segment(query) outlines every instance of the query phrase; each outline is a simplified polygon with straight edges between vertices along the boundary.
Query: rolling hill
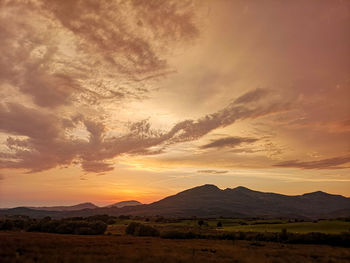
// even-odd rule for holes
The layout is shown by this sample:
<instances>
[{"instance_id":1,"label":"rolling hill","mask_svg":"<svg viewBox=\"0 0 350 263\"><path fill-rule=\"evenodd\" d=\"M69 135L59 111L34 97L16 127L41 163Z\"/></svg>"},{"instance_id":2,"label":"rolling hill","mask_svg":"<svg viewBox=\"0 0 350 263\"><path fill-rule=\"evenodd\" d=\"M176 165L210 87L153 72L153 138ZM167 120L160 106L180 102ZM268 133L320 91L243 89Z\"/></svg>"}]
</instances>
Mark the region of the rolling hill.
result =
<instances>
[{"instance_id":1,"label":"rolling hill","mask_svg":"<svg viewBox=\"0 0 350 263\"><path fill-rule=\"evenodd\" d=\"M86 202L87 203L83 203L71 206L61 206L43 207L28 207L29 209L47 211L73 211L85 209L94 209L99 207L97 206L92 203Z\"/></svg>"}]
</instances>

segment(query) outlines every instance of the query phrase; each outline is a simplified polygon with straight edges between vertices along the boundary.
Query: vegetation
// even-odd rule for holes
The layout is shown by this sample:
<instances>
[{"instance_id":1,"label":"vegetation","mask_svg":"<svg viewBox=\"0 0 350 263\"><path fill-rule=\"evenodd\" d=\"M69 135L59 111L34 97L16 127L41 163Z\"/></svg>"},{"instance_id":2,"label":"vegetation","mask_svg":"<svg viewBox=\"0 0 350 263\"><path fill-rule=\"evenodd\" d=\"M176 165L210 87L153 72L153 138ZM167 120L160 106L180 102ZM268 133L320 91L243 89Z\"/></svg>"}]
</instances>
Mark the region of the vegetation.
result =
<instances>
[{"instance_id":1,"label":"vegetation","mask_svg":"<svg viewBox=\"0 0 350 263\"><path fill-rule=\"evenodd\" d=\"M57 234L10 231L0 231L0 263L26 262L57 263L70 263L97 262L102 263L119 262L117 263L135 262L156 263L160 262L175 263L199 262L204 263L214 262L221 263L245 263L249 262L260 263L277 263L304 262L325 263L336 262L345 263L350 261L350 250L346 248L320 245L284 244L273 242L234 240L210 240L202 239L180 240L167 239L156 237L137 237L129 235L118 236L112 235L85 236L79 235L61 235Z\"/></svg>"},{"instance_id":2,"label":"vegetation","mask_svg":"<svg viewBox=\"0 0 350 263\"><path fill-rule=\"evenodd\" d=\"M153 227L148 225L146 225L139 223L133 222L129 224L125 231L125 233L129 235L140 236L151 236L156 237L154 236L159 236L159 231Z\"/></svg>"},{"instance_id":3,"label":"vegetation","mask_svg":"<svg viewBox=\"0 0 350 263\"><path fill-rule=\"evenodd\" d=\"M26 217L11 217L0 221L0 230L24 230L30 232L42 232L51 233L68 234L91 235L97 235L104 234L107 228L107 225L104 221L105 218L100 216L93 218L71 218L56 220L52 220L49 216L39 220L33 219Z\"/></svg>"},{"instance_id":4,"label":"vegetation","mask_svg":"<svg viewBox=\"0 0 350 263\"><path fill-rule=\"evenodd\" d=\"M105 233L109 235L124 235L158 237L166 239L205 239L228 240L246 240L254 242L262 242L260 241L296 244L324 244L338 246L350 247L350 219L326 220L322 220L306 222L300 222L300 220L273 220L251 219L247 220L223 218L217 219L179 219L159 217L135 217L125 216L113 217L106 215L96 215L85 218L79 217L60 219L51 219L49 216L41 219L34 219L23 216L14 216L6 217L0 220L0 230L22 230L30 232L40 232L66 234L91 235L99 235Z\"/></svg>"},{"instance_id":5,"label":"vegetation","mask_svg":"<svg viewBox=\"0 0 350 263\"><path fill-rule=\"evenodd\" d=\"M227 218L213 219L200 219L196 218L188 219L156 217L135 217L127 216L111 217L103 214L84 218L80 217L61 219L52 219L48 217L37 219L21 216L12 216L0 218L0 256L0 263L25 262L152 262L280 262L350 262L350 220L346 219L330 220L320 220L316 222L301 222L293 220L231 219ZM317 229L321 232L306 231L307 226L310 230ZM297 233L296 228L305 230ZM248 231L252 228L262 231ZM235 232L229 229L243 229Z\"/></svg>"}]
</instances>

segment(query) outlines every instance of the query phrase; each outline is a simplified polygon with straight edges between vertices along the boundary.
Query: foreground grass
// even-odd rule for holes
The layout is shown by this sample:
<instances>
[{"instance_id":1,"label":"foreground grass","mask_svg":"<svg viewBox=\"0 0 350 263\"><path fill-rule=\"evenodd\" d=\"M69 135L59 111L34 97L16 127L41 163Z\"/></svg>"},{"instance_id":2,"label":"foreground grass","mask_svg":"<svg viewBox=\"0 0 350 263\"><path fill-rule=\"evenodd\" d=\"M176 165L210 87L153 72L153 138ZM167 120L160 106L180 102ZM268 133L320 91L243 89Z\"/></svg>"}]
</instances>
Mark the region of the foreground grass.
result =
<instances>
[{"instance_id":1,"label":"foreground grass","mask_svg":"<svg viewBox=\"0 0 350 263\"><path fill-rule=\"evenodd\" d=\"M104 235L98 236L86 236L20 232L0 232L0 262L5 263L23 262L27 263L36 262L64 263L73 262L97 262L101 263L108 262L150 262L154 263L161 262L199 262L203 263L210 262L252 262L256 263L269 262L279 263L300 262L350 262L350 250L346 248L335 247L320 245L290 245L268 242L229 241L219 240L169 240L160 238Z\"/></svg>"}]
</instances>

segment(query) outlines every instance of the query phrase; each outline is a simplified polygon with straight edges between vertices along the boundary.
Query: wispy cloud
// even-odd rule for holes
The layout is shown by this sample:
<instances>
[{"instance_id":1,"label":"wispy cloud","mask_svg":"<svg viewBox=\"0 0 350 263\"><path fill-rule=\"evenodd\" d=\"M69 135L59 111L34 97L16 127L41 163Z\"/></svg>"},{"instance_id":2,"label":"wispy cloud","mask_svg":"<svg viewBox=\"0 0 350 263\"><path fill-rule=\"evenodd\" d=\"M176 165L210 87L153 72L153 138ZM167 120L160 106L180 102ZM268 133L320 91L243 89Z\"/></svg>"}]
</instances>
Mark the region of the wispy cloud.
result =
<instances>
[{"instance_id":1,"label":"wispy cloud","mask_svg":"<svg viewBox=\"0 0 350 263\"><path fill-rule=\"evenodd\" d=\"M228 137L219 139L215 140L212 140L212 142L201 146L200 148L202 149L215 148L221 148L228 147L233 148L243 143L252 143L258 141L258 139L254 138L235 137Z\"/></svg>"},{"instance_id":2,"label":"wispy cloud","mask_svg":"<svg viewBox=\"0 0 350 263\"><path fill-rule=\"evenodd\" d=\"M275 164L274 166L281 167L293 168L312 169L337 169L344 168L344 167L340 166L345 164L350 163L350 157L348 156L340 156L342 157L337 157L324 159L316 161L306 161L306 162L295 160L286 161Z\"/></svg>"},{"instance_id":3,"label":"wispy cloud","mask_svg":"<svg viewBox=\"0 0 350 263\"><path fill-rule=\"evenodd\" d=\"M270 90L259 88L256 89L251 91L239 97L234 101L236 104L245 103L255 102L260 100L264 98L265 96L269 94Z\"/></svg>"},{"instance_id":4,"label":"wispy cloud","mask_svg":"<svg viewBox=\"0 0 350 263\"><path fill-rule=\"evenodd\" d=\"M229 172L226 170L198 170L197 173L212 174L224 174Z\"/></svg>"}]
</instances>

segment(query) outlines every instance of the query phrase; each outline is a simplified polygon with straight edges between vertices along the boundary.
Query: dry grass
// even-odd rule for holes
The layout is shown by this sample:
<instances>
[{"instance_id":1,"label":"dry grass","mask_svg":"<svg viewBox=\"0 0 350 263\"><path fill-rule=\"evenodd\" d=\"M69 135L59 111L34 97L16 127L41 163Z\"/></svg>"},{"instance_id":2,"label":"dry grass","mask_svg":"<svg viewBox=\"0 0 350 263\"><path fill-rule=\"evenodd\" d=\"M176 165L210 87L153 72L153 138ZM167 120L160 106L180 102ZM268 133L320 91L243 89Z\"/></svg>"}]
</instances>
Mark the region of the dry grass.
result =
<instances>
[{"instance_id":1,"label":"dry grass","mask_svg":"<svg viewBox=\"0 0 350 263\"><path fill-rule=\"evenodd\" d=\"M301 262L350 262L350 249L319 245L287 245L276 243L253 242L243 241L203 240L170 240L158 238L122 236L85 236L19 232L0 232L0 263L20 262L75 263L82 262L86 263L93 262L103 263L120 262L163 262L167 263L178 262L252 262L256 263L263 262L286 262L290 263Z\"/></svg>"}]
</instances>

